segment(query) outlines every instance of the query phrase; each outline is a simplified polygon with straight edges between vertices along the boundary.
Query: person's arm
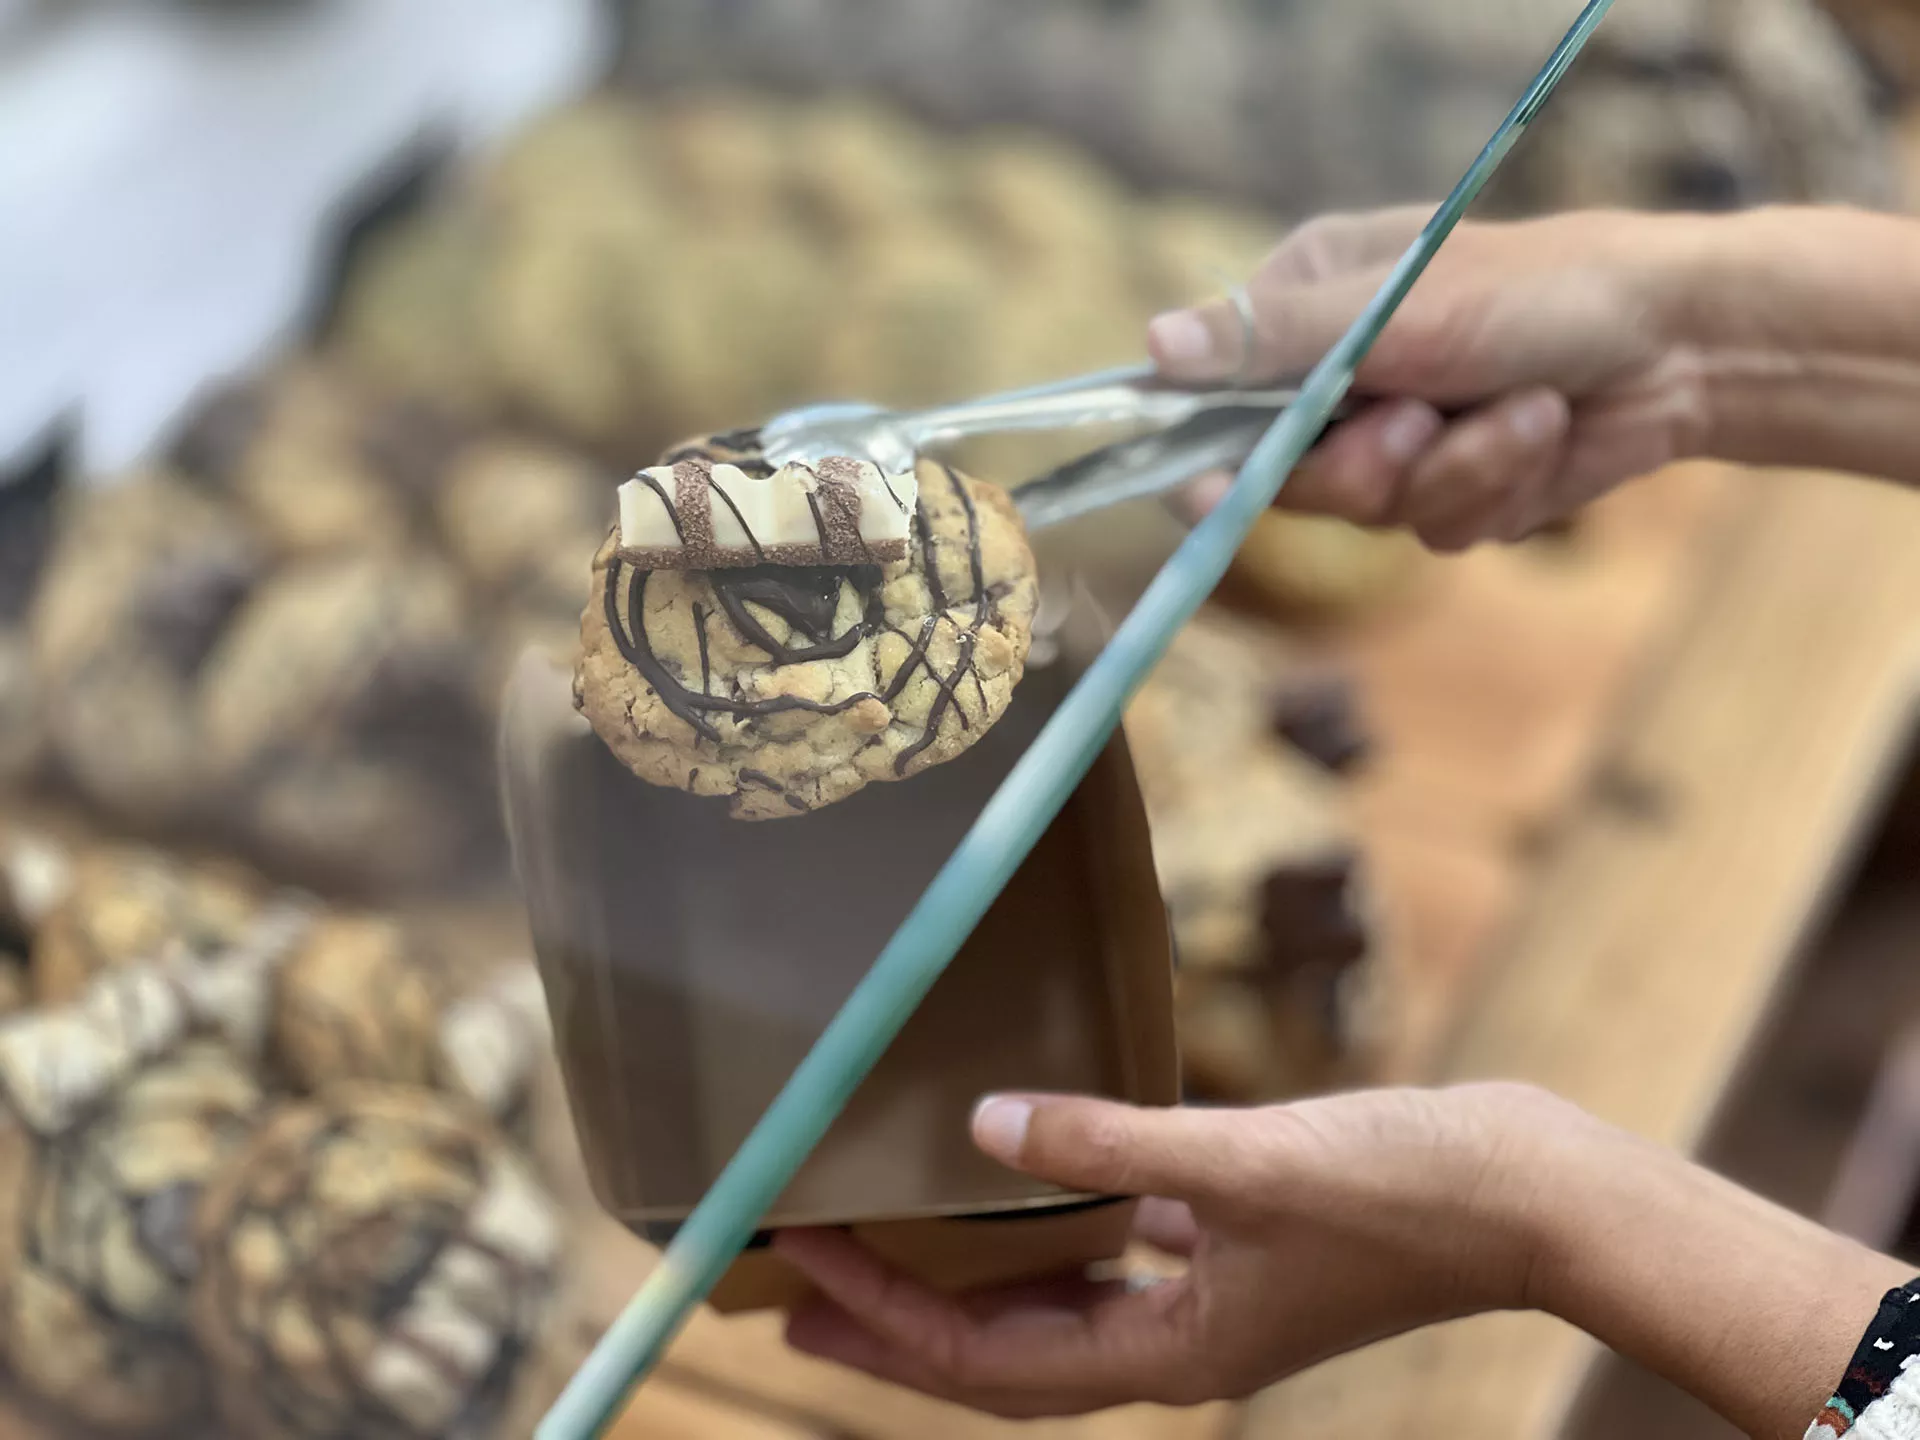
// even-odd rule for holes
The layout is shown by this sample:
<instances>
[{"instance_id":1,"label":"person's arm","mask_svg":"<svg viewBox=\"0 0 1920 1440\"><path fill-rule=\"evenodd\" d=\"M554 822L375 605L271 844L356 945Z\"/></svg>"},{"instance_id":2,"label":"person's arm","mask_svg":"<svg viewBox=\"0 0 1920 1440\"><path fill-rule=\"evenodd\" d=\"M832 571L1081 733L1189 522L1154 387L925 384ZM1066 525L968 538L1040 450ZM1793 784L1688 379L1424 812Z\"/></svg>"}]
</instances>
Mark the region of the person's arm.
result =
<instances>
[{"instance_id":1,"label":"person's arm","mask_svg":"<svg viewBox=\"0 0 1920 1440\"><path fill-rule=\"evenodd\" d=\"M775 1242L821 1291L788 1328L796 1347L975 1408L1014 1417L1083 1413L1137 1400L1181 1404L1242 1397L1329 1357L1427 1323L1488 1310L1538 1308L1560 1316L1673 1380L1757 1437L1799 1440L1833 1392L1883 1295L1906 1276L1898 1263L1829 1233L1534 1090L1496 1085L1361 1093L1254 1111L1145 1111L1088 1100L1027 1098L988 1102L975 1120L977 1142L1003 1162L1076 1190L1157 1196L1142 1206L1141 1239L1187 1261L1181 1277L1146 1289L1074 1279L955 1300L923 1289L834 1232L787 1232Z\"/></svg>"},{"instance_id":2,"label":"person's arm","mask_svg":"<svg viewBox=\"0 0 1920 1440\"><path fill-rule=\"evenodd\" d=\"M1406 526L1440 550L1523 536L1625 482L1675 460L1698 457L1831 468L1920 484L1920 221L1840 209L1783 208L1716 217L1583 212L1518 223L1463 225L1442 249L1360 369L1356 390L1375 402L1327 436L1291 481L1282 503L1369 523ZM1162 372L1182 380L1303 375L1376 291L1426 213L1404 210L1310 221L1275 250L1248 286L1257 331L1250 355L1237 309L1225 301L1157 317L1148 344ZM1224 478L1195 489L1202 507Z\"/></svg>"},{"instance_id":3,"label":"person's arm","mask_svg":"<svg viewBox=\"0 0 1920 1440\"><path fill-rule=\"evenodd\" d=\"M1840 209L1772 209L1698 224L1683 282L1674 289L1676 334L1701 355L1710 421L1708 454L1747 463L1804 465L1920 483L1920 221Z\"/></svg>"},{"instance_id":4,"label":"person's arm","mask_svg":"<svg viewBox=\"0 0 1920 1440\"><path fill-rule=\"evenodd\" d=\"M1539 1162L1554 1169L1560 1201L1548 1209L1530 1284L1530 1301L1662 1375L1755 1437L1799 1440L1832 1394L1883 1295L1913 1277L1913 1270L1763 1200L1664 1151L1615 1134L1601 1147L1571 1137L1551 1143Z\"/></svg>"}]
</instances>

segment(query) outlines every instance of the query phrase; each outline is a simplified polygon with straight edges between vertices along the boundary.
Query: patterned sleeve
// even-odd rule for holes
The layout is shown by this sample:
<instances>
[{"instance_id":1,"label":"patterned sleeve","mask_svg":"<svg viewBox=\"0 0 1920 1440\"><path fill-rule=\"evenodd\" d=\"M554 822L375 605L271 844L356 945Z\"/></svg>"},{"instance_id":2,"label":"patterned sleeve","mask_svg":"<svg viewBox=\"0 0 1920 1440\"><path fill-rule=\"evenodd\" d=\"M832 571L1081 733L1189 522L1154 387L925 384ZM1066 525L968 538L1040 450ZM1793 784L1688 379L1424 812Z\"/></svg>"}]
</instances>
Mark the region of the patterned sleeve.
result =
<instances>
[{"instance_id":1,"label":"patterned sleeve","mask_svg":"<svg viewBox=\"0 0 1920 1440\"><path fill-rule=\"evenodd\" d=\"M1920 1279L1885 1295L1872 1325L1860 1345L1838 1389L1806 1433L1805 1440L1916 1440L1920 1435Z\"/></svg>"}]
</instances>

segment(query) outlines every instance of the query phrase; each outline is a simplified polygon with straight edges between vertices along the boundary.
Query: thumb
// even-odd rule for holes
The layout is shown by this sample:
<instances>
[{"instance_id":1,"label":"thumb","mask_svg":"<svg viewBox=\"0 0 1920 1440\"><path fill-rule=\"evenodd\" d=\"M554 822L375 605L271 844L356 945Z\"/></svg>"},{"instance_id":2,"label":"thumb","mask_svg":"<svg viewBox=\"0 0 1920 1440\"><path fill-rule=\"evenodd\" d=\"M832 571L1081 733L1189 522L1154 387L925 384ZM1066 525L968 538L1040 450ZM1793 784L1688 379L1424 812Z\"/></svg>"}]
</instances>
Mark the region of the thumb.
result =
<instances>
[{"instance_id":1,"label":"thumb","mask_svg":"<svg viewBox=\"0 0 1920 1440\"><path fill-rule=\"evenodd\" d=\"M976 1144L986 1153L1011 1168L1069 1189L1112 1195L1204 1200L1218 1193L1240 1147L1215 1112L1134 1107L1085 1097L988 1096L976 1107L971 1128Z\"/></svg>"},{"instance_id":2,"label":"thumb","mask_svg":"<svg viewBox=\"0 0 1920 1440\"><path fill-rule=\"evenodd\" d=\"M1250 287L1252 334L1238 304L1233 299L1219 299L1194 308L1163 313L1148 324L1148 349L1160 372L1172 380L1199 383L1243 377L1250 381L1296 380L1306 375L1362 311L1384 281L1386 271L1369 269L1315 284L1259 276Z\"/></svg>"}]
</instances>

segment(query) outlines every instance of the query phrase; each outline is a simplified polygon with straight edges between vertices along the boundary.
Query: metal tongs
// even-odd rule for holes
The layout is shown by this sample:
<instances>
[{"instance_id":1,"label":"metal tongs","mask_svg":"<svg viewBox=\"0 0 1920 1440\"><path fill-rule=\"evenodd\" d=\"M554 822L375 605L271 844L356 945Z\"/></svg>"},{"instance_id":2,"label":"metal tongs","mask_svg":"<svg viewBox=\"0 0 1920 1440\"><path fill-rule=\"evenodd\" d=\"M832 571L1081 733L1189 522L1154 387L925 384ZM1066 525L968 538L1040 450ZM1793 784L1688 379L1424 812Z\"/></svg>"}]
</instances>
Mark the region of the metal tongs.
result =
<instances>
[{"instance_id":1,"label":"metal tongs","mask_svg":"<svg viewBox=\"0 0 1920 1440\"><path fill-rule=\"evenodd\" d=\"M832 455L848 455L870 461L889 473L907 472L919 456L976 436L1122 426L1144 432L1110 443L1013 488L1029 530L1045 528L1124 501L1161 494L1210 469L1239 467L1278 416L1299 398L1296 389L1184 388L1163 381L1148 363L1074 377L1027 389L928 409L893 411L862 404L819 404L786 412L760 427L759 444L769 462L777 466L793 461L816 464Z\"/></svg>"}]
</instances>

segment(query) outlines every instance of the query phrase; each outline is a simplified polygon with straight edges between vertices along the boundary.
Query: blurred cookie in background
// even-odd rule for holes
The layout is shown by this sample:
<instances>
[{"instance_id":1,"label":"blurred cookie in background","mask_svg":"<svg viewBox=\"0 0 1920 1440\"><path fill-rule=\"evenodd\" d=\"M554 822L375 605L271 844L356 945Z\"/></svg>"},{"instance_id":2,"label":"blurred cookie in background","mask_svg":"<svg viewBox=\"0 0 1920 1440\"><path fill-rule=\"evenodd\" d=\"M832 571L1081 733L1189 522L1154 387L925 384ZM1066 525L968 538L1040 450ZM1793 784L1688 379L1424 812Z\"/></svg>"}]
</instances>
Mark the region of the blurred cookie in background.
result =
<instances>
[{"instance_id":1,"label":"blurred cookie in background","mask_svg":"<svg viewBox=\"0 0 1920 1440\"><path fill-rule=\"evenodd\" d=\"M1249 1101L1317 1089L1357 1070L1366 1052L1370 976L1381 945L1339 772L1326 762L1327 746L1305 749L1274 728L1274 697L1299 678L1304 663L1281 638L1253 622L1208 610L1182 632L1127 711L1125 724L1153 827L1156 860L1175 935L1183 1051L1191 1092L1215 1100Z\"/></svg>"},{"instance_id":2,"label":"blurred cookie in background","mask_svg":"<svg viewBox=\"0 0 1920 1440\"><path fill-rule=\"evenodd\" d=\"M193 1299L194 1330L213 1367L219 1413L230 1431L261 1440L329 1440L349 1435L485 1435L493 1431L542 1336L560 1248L557 1212L525 1161L488 1125L455 1103L423 1090L343 1085L319 1099L279 1107L210 1191L200 1211L198 1232L204 1251Z\"/></svg>"},{"instance_id":3,"label":"blurred cookie in background","mask_svg":"<svg viewBox=\"0 0 1920 1440\"><path fill-rule=\"evenodd\" d=\"M342 1081L367 1081L426 1086L433 1083L437 1061L439 995L428 968L420 962L402 927L390 919L353 915L329 915L316 925L281 971L276 989L271 1052L295 1089L310 1094Z\"/></svg>"},{"instance_id":4,"label":"blurred cookie in background","mask_svg":"<svg viewBox=\"0 0 1920 1440\"><path fill-rule=\"evenodd\" d=\"M273 552L284 556L385 548L404 544L412 527L406 478L423 487L433 459L422 442L417 455L401 454L397 428L379 425L384 417L337 373L297 361L251 382L231 386L211 399L176 445L175 456L196 477L229 498Z\"/></svg>"},{"instance_id":5,"label":"blurred cookie in background","mask_svg":"<svg viewBox=\"0 0 1920 1440\"><path fill-rule=\"evenodd\" d=\"M63 898L40 921L32 938L33 989L37 1004L60 1005L76 1000L103 972L154 960L173 951L207 959L239 942L259 916L265 899L255 881L235 867L203 864L190 867L151 849L113 844L85 849L70 861L70 879Z\"/></svg>"},{"instance_id":6,"label":"blurred cookie in background","mask_svg":"<svg viewBox=\"0 0 1920 1440\"><path fill-rule=\"evenodd\" d=\"M208 659L197 719L211 775L247 833L285 871L404 886L459 872L478 847L497 842L491 816L488 723L473 704L475 656L463 609L464 595L449 566L428 554L332 556L281 569L262 585Z\"/></svg>"},{"instance_id":7,"label":"blurred cookie in background","mask_svg":"<svg viewBox=\"0 0 1920 1440\"><path fill-rule=\"evenodd\" d=\"M795 137L784 105L737 91L691 92L672 95L653 115L650 130L656 160L678 200L703 220L731 227L768 228L783 225L789 217L788 178Z\"/></svg>"},{"instance_id":8,"label":"blurred cookie in background","mask_svg":"<svg viewBox=\"0 0 1920 1440\"><path fill-rule=\"evenodd\" d=\"M15 1116L0 1122L0 1178L18 1197L6 1210L4 1248L10 1260L4 1312L6 1351L12 1371L28 1388L66 1414L114 1434L180 1433L205 1427L205 1371L187 1328L187 1299L201 1260L195 1216L202 1190L245 1141L263 1103L259 1087L231 1055L215 1042L195 1042L139 1071L87 1120L67 1132L34 1137Z\"/></svg>"},{"instance_id":9,"label":"blurred cookie in background","mask_svg":"<svg viewBox=\"0 0 1920 1440\"><path fill-rule=\"evenodd\" d=\"M613 522L616 476L596 463L552 446L503 437L471 447L449 470L438 499L438 521L445 548L465 580L473 604L486 615L479 677L482 702L491 710L520 654L531 645L569 666L578 654L581 600L579 579Z\"/></svg>"},{"instance_id":10,"label":"blurred cookie in background","mask_svg":"<svg viewBox=\"0 0 1920 1440\"><path fill-rule=\"evenodd\" d=\"M1214 191L1304 215L1444 194L1512 105L1566 26L1564 14L1511 0L1355 0L1336 6L1275 5L1236 0L980 0L965 6L903 0L880 13L856 0L742 0L722 11L688 0L629 5L625 74L636 85L763 82L810 94L847 87L890 99L956 127L1009 122L1046 126L1087 146L1138 184ZM1489 191L1489 206L1512 214L1564 207L1586 182L1574 158L1596 147L1613 150L1602 170L1630 188L1600 203L1689 208L1706 192L1746 205L1776 201L1886 202L1893 179L1865 70L1816 0L1622 0L1551 108ZM1625 88L1656 125L1608 129L1622 110L1581 97ZM1712 111L1731 115L1744 137L1735 146L1693 122ZM1857 12L1872 0L1841 0Z\"/></svg>"},{"instance_id":11,"label":"blurred cookie in background","mask_svg":"<svg viewBox=\"0 0 1920 1440\"><path fill-rule=\"evenodd\" d=\"M263 548L242 520L175 474L156 472L71 496L29 620L36 700L54 757L72 783L98 807L143 826L182 823L202 812L210 790L195 703L201 667L265 566Z\"/></svg>"},{"instance_id":12,"label":"blurred cookie in background","mask_svg":"<svg viewBox=\"0 0 1920 1440\"><path fill-rule=\"evenodd\" d=\"M834 93L788 111L791 140L784 183L796 199L799 218L864 254L881 247L895 227L910 227L949 210L956 176L944 143L905 119L885 101Z\"/></svg>"},{"instance_id":13,"label":"blurred cookie in background","mask_svg":"<svg viewBox=\"0 0 1920 1440\"><path fill-rule=\"evenodd\" d=\"M1243 608L1286 622L1328 623L1350 618L1390 601L1417 583L1430 558L1413 538L1403 533L1365 529L1337 519L1274 510L1260 517L1237 554L1222 591L1222 597Z\"/></svg>"},{"instance_id":14,"label":"blurred cookie in background","mask_svg":"<svg viewBox=\"0 0 1920 1440\"><path fill-rule=\"evenodd\" d=\"M916 406L993 391L997 374L993 343L993 316L1003 288L990 257L964 235L924 222L873 254L837 291L836 316L817 340L815 381L821 398L842 398L892 406Z\"/></svg>"}]
</instances>

